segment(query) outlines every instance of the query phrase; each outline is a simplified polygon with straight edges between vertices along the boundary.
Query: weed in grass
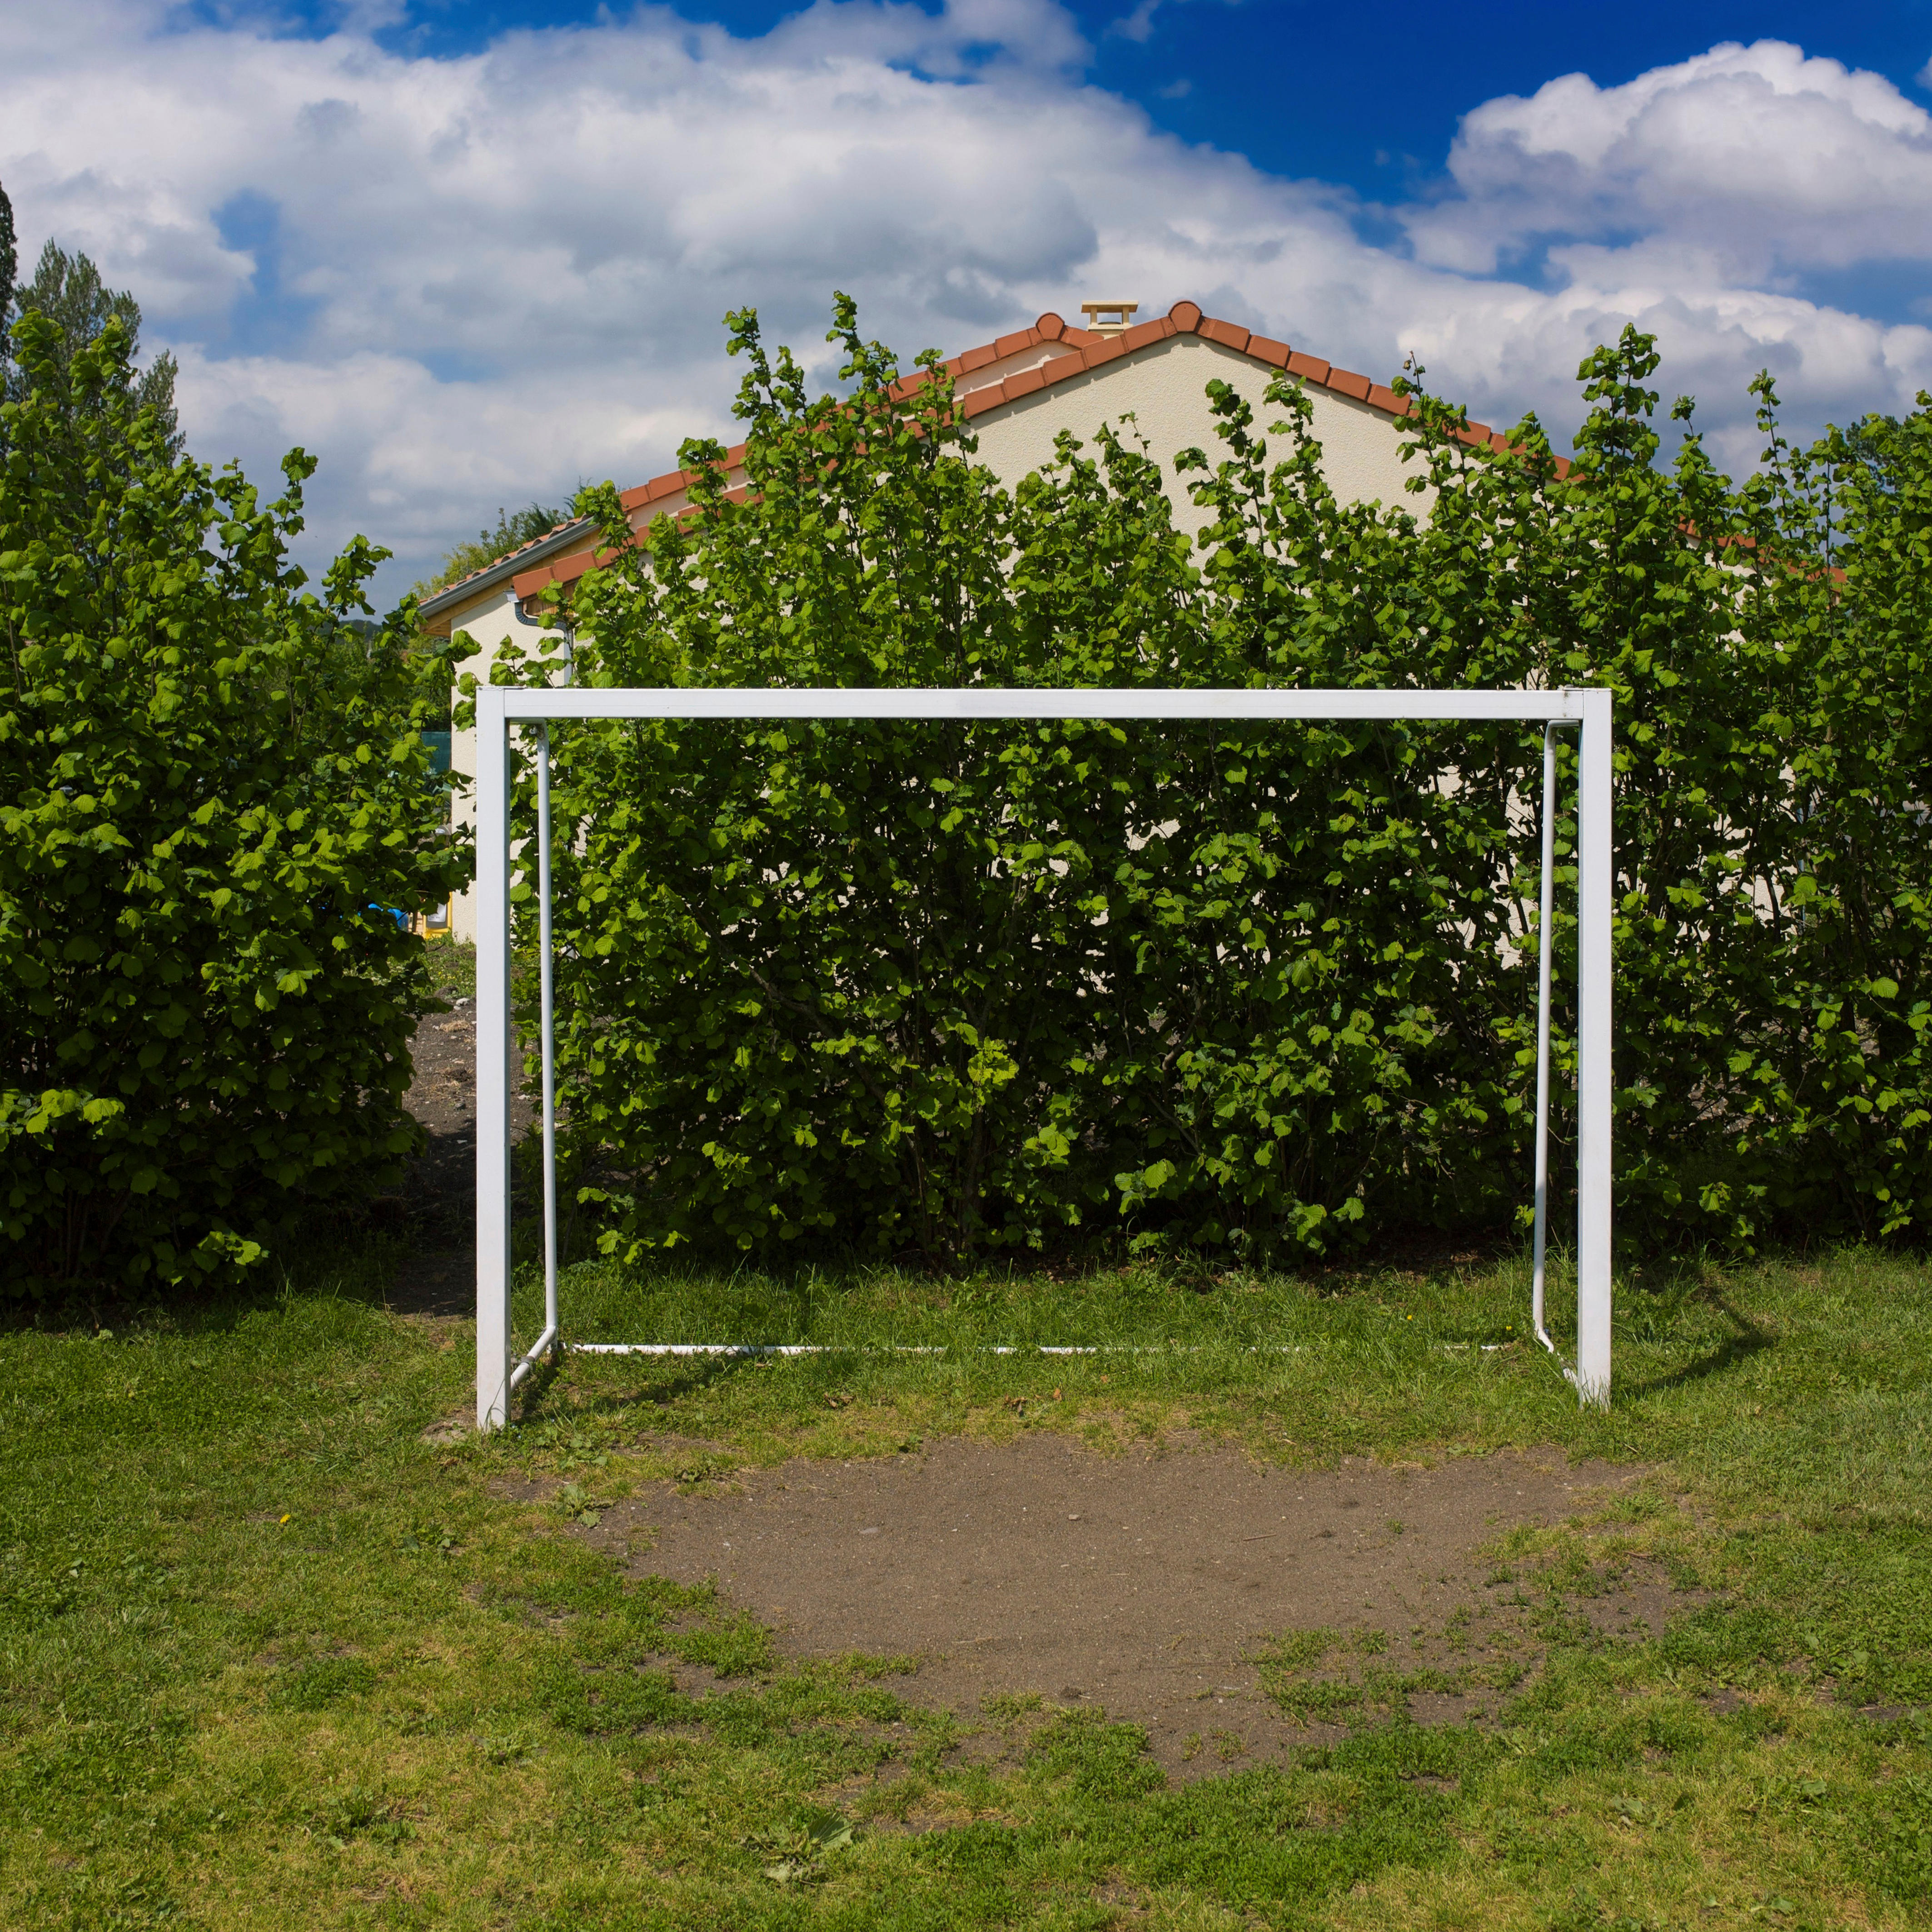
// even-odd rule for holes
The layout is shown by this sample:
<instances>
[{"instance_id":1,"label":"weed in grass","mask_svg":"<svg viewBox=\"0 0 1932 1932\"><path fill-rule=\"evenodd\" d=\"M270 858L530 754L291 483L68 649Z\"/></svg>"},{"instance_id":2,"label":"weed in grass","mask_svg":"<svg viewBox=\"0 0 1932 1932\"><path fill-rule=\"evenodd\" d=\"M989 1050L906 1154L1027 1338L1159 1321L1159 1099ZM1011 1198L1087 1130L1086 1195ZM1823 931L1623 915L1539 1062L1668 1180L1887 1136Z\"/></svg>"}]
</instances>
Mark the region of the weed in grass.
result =
<instances>
[{"instance_id":1,"label":"weed in grass","mask_svg":"<svg viewBox=\"0 0 1932 1932\"><path fill-rule=\"evenodd\" d=\"M1045 1700L1040 1693L1016 1694L994 1693L983 1699L981 1709L989 1720L997 1724L1010 1724L1023 1717L1043 1710Z\"/></svg>"},{"instance_id":2,"label":"weed in grass","mask_svg":"<svg viewBox=\"0 0 1932 1932\"><path fill-rule=\"evenodd\" d=\"M270 1688L268 1701L270 1710L307 1713L321 1712L343 1699L368 1693L376 1685L376 1672L367 1662L355 1658L324 1658L310 1660L282 1674Z\"/></svg>"},{"instance_id":3,"label":"weed in grass","mask_svg":"<svg viewBox=\"0 0 1932 1932\"><path fill-rule=\"evenodd\" d=\"M415 1836L413 1828L403 1814L402 1807L381 1790L358 1785L331 1798L314 1814L309 1827L314 1835L334 1851L344 1851L352 1838L366 1837L370 1842L392 1849Z\"/></svg>"},{"instance_id":4,"label":"weed in grass","mask_svg":"<svg viewBox=\"0 0 1932 1932\"><path fill-rule=\"evenodd\" d=\"M825 1876L827 1857L854 1843L855 1829L851 1822L832 1811L812 1812L797 1823L778 1829L768 1828L752 1833L745 1842L770 1862L760 1865L761 1875L778 1884L790 1885L818 1881Z\"/></svg>"},{"instance_id":5,"label":"weed in grass","mask_svg":"<svg viewBox=\"0 0 1932 1932\"><path fill-rule=\"evenodd\" d=\"M591 1499L580 1485L574 1481L564 1484L557 1497L555 1508L566 1519L589 1528L595 1528L602 1521L603 1508Z\"/></svg>"}]
</instances>

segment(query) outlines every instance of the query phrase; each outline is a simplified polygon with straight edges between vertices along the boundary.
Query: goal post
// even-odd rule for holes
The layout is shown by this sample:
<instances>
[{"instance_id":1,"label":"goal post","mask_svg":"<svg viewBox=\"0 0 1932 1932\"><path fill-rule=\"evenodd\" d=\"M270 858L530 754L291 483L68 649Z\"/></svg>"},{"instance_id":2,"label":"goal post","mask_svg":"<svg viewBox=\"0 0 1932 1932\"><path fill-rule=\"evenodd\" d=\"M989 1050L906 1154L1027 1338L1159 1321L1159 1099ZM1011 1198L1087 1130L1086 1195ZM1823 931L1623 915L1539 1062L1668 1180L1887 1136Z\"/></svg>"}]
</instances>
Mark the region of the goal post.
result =
<instances>
[{"instance_id":1,"label":"goal post","mask_svg":"<svg viewBox=\"0 0 1932 1932\"><path fill-rule=\"evenodd\" d=\"M1548 974L1556 729L1577 728L1576 1362L1566 1373L1584 1404L1606 1406L1610 1393L1612 1339L1612 694L1606 689L1460 690L628 688L490 687L476 692L476 1147L477 1423L486 1432L506 1423L513 1390L561 1340L555 1252L555 1180L547 738L539 742L538 865L542 938L545 1322L537 1342L520 1354L513 1349L511 1322L511 1104L518 1058L510 1000L512 729L568 720L885 721L1141 723L1522 722L1545 727L1535 1136L1534 1332L1554 1354L1543 1319L1550 1037Z\"/></svg>"}]
</instances>

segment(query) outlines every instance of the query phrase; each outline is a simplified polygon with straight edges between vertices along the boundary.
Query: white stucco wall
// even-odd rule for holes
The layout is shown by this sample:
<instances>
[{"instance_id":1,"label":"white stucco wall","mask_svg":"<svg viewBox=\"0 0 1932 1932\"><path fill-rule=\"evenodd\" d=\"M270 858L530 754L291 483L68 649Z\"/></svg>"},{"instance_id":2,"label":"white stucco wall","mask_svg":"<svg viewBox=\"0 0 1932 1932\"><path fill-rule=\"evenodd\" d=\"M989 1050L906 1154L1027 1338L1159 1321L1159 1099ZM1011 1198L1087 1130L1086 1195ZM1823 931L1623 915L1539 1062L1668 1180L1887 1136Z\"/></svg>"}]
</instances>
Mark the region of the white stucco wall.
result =
<instances>
[{"instance_id":1,"label":"white stucco wall","mask_svg":"<svg viewBox=\"0 0 1932 1932\"><path fill-rule=\"evenodd\" d=\"M499 589L480 594L473 603L458 607L451 617L451 632L465 631L481 648L480 656L467 661L463 668L487 682L489 664L502 643L512 639L524 648L532 648L550 627L541 622L524 616L507 582ZM473 892L458 895L452 902L450 928L453 938L472 944L476 939L477 912ZM452 731L451 769L466 779L473 779L476 771L476 735L473 730ZM466 786L455 794L453 818L460 826L474 823L474 791Z\"/></svg>"},{"instance_id":2,"label":"white stucco wall","mask_svg":"<svg viewBox=\"0 0 1932 1932\"><path fill-rule=\"evenodd\" d=\"M1255 408L1255 429L1264 436L1281 413L1262 401L1276 370L1196 334L1184 333L988 411L973 421L982 460L1010 486L1051 460L1054 438L1064 428L1087 440L1098 425L1132 412L1138 435L1162 466L1178 526L1196 533L1208 519L1189 500L1172 468L1172 458L1183 448L1200 447L1214 464L1224 452L1204 391L1213 380L1225 381ZM1419 468L1400 461L1402 425L1381 411L1319 388L1311 388L1314 435L1322 447L1324 474L1338 497L1346 502L1372 500L1422 510L1430 499L1407 494L1404 484ZM1271 461L1286 455L1286 438L1270 438Z\"/></svg>"}]
</instances>

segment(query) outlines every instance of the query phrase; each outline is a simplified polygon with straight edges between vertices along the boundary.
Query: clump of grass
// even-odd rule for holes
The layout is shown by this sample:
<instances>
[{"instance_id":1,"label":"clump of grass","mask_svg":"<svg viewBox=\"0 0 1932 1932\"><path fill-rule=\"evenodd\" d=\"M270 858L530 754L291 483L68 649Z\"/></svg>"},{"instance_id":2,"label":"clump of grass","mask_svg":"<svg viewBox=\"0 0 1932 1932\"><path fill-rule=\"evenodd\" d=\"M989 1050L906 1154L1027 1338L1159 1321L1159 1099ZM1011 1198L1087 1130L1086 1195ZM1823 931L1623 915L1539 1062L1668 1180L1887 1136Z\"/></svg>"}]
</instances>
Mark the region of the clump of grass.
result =
<instances>
[{"instance_id":1,"label":"clump of grass","mask_svg":"<svg viewBox=\"0 0 1932 1932\"><path fill-rule=\"evenodd\" d=\"M427 957L433 986L438 998L452 1003L459 999L473 999L476 989L476 958L474 944L449 938L437 938L425 941Z\"/></svg>"}]
</instances>

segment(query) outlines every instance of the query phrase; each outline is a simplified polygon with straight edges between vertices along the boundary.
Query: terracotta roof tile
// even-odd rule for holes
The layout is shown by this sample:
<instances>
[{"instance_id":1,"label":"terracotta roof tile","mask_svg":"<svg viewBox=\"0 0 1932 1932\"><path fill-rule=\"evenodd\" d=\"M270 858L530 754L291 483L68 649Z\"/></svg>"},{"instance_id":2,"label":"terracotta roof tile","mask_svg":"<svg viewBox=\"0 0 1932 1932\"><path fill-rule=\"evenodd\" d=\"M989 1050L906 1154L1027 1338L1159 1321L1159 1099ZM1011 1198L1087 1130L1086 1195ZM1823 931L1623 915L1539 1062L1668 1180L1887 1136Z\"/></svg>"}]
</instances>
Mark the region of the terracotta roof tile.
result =
<instances>
[{"instance_id":1,"label":"terracotta roof tile","mask_svg":"<svg viewBox=\"0 0 1932 1932\"><path fill-rule=\"evenodd\" d=\"M1215 319L1204 317L1197 326L1197 332L1204 338L1241 352L1246 352L1251 332L1243 327Z\"/></svg>"},{"instance_id":2,"label":"terracotta roof tile","mask_svg":"<svg viewBox=\"0 0 1932 1932\"><path fill-rule=\"evenodd\" d=\"M422 600L424 605L440 602L464 586L500 572L517 558L544 545L580 524L589 530L588 519L568 518L552 526L550 530L458 578ZM440 616L431 621L431 629L446 621Z\"/></svg>"},{"instance_id":3,"label":"terracotta roof tile","mask_svg":"<svg viewBox=\"0 0 1932 1932\"><path fill-rule=\"evenodd\" d=\"M520 602L534 596L553 583L572 582L592 566L593 552L586 549L539 566L513 578L512 589ZM595 562L600 566L609 562L613 554L607 550L595 553Z\"/></svg>"},{"instance_id":4,"label":"terracotta roof tile","mask_svg":"<svg viewBox=\"0 0 1932 1932\"><path fill-rule=\"evenodd\" d=\"M1010 332L950 358L945 366L956 377L1045 344L1057 344L1078 352L1052 357L1043 364L979 388L958 398L959 413L968 420L1165 340L1191 332L1300 379L1399 418L1410 415L1410 404L1387 386L1231 322L1204 316L1197 304L1185 300L1175 303L1166 316L1141 323L1117 335L1105 336L1069 325L1054 312L1044 313L1029 329ZM587 548L516 578L517 595L525 597L550 581L573 581L590 566ZM694 478L680 469L622 493L626 509L636 512L688 489ZM1505 435L1473 423L1464 441L1502 452L1512 446ZM910 396L930 380L921 370L902 380L894 392ZM746 449L742 443L728 450L722 465L728 473L742 467ZM1558 458L1556 473L1567 476L1571 465ZM742 500L742 488L727 492L732 500Z\"/></svg>"},{"instance_id":5,"label":"terracotta roof tile","mask_svg":"<svg viewBox=\"0 0 1932 1932\"><path fill-rule=\"evenodd\" d=\"M1128 353L1174 336L1179 332L1169 319L1162 317L1133 326L1112 339L1121 344Z\"/></svg>"}]
</instances>

